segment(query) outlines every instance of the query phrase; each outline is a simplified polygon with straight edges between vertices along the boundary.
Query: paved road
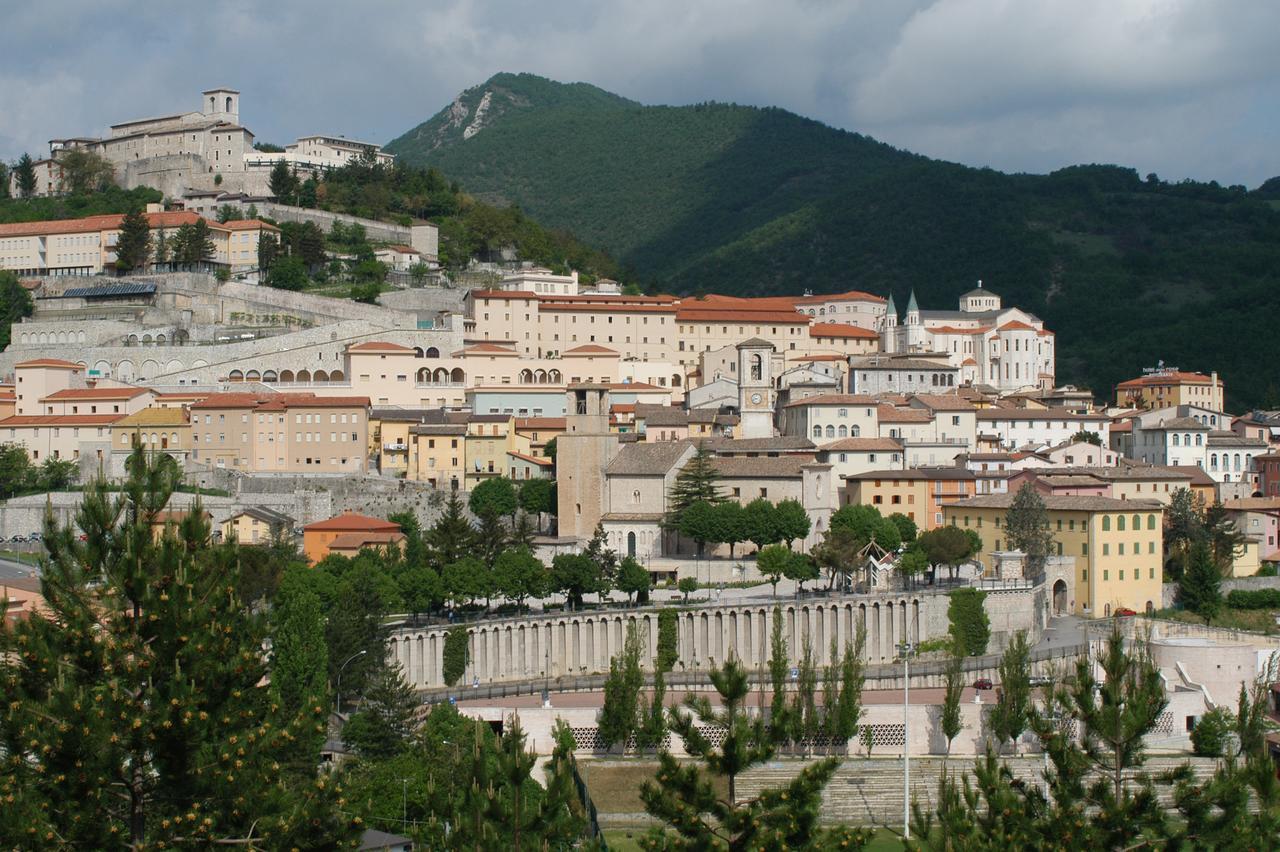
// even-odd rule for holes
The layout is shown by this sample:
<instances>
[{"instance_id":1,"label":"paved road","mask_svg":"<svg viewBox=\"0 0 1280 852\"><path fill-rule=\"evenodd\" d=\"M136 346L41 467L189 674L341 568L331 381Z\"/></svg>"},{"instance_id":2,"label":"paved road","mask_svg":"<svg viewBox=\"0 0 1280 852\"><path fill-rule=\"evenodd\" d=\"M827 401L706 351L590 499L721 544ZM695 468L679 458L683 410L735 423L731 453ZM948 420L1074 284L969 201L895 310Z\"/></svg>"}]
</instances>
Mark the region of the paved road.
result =
<instances>
[{"instance_id":1,"label":"paved road","mask_svg":"<svg viewBox=\"0 0 1280 852\"><path fill-rule=\"evenodd\" d=\"M7 559L0 559L0 579L14 579L30 577L38 574L37 568L29 564L18 563Z\"/></svg>"},{"instance_id":2,"label":"paved road","mask_svg":"<svg viewBox=\"0 0 1280 852\"><path fill-rule=\"evenodd\" d=\"M1051 618L1040 642L1035 646L1035 650L1048 650L1077 645L1087 642L1087 636L1085 628L1085 619L1069 615Z\"/></svg>"}]
</instances>

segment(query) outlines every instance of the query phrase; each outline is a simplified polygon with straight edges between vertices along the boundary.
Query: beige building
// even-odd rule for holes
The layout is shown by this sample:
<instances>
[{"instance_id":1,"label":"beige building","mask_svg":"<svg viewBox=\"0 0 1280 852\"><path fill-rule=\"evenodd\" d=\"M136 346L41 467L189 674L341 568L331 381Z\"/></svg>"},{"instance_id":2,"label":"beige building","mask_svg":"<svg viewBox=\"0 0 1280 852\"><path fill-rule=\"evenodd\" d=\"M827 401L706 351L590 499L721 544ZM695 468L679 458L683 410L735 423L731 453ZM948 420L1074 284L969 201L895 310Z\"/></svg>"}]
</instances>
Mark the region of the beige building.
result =
<instances>
[{"instance_id":1,"label":"beige building","mask_svg":"<svg viewBox=\"0 0 1280 852\"><path fill-rule=\"evenodd\" d=\"M114 269L123 213L77 219L28 222L0 225L0 268L22 275L98 275ZM223 223L207 220L213 248L210 263L236 270L257 268L258 246L262 233L280 233L275 226L256 220L239 220ZM162 212L154 210L145 214L151 231L153 253L161 234L170 241L182 225L194 225L202 218L192 212Z\"/></svg>"},{"instance_id":2,"label":"beige building","mask_svg":"<svg viewBox=\"0 0 1280 852\"><path fill-rule=\"evenodd\" d=\"M324 473L365 473L368 442L368 397L321 397L308 393L218 393L191 406L191 460L209 467L228 468L250 472Z\"/></svg>"},{"instance_id":3,"label":"beige building","mask_svg":"<svg viewBox=\"0 0 1280 852\"><path fill-rule=\"evenodd\" d=\"M180 461L185 461L191 449L190 412L184 408L149 407L131 413L114 422L111 428L111 443L113 452L127 453L140 446L152 451L166 452Z\"/></svg>"},{"instance_id":4,"label":"beige building","mask_svg":"<svg viewBox=\"0 0 1280 852\"><path fill-rule=\"evenodd\" d=\"M292 534L294 519L287 515L264 507L247 507L235 513L221 524L221 532L224 539L228 540L233 537L242 544L263 544L287 539Z\"/></svg>"},{"instance_id":5,"label":"beige building","mask_svg":"<svg viewBox=\"0 0 1280 852\"><path fill-rule=\"evenodd\" d=\"M1122 608L1145 613L1161 606L1163 555L1163 506L1153 501L1116 499L1096 496L1042 496L1047 508L1055 555L1074 557L1076 599L1067 605L1076 615L1107 617ZM1003 522L1014 497L1013 493L979 496L953 503L943 508L946 523L978 532L984 545L976 559L990 569L993 553L1010 549Z\"/></svg>"}]
</instances>

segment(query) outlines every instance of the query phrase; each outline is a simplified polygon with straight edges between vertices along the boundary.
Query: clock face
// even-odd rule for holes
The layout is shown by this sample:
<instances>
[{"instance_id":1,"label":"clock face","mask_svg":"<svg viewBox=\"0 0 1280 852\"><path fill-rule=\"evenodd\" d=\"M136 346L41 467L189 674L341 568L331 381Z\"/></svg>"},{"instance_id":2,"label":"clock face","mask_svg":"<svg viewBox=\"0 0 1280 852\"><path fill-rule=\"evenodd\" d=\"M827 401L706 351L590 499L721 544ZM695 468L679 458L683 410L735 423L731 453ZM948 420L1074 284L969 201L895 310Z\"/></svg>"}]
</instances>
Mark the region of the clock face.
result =
<instances>
[{"instance_id":1,"label":"clock face","mask_svg":"<svg viewBox=\"0 0 1280 852\"><path fill-rule=\"evenodd\" d=\"M762 397L760 393L754 393L751 397L751 402L757 405L761 403Z\"/></svg>"}]
</instances>

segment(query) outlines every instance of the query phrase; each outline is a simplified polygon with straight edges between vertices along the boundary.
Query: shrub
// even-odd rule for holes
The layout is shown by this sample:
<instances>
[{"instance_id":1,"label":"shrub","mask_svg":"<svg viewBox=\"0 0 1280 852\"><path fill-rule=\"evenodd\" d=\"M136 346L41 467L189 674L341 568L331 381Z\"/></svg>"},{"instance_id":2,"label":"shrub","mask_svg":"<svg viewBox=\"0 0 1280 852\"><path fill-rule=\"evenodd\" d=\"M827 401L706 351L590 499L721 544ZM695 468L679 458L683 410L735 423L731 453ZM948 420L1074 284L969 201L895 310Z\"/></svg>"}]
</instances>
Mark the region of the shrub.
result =
<instances>
[{"instance_id":1,"label":"shrub","mask_svg":"<svg viewBox=\"0 0 1280 852\"><path fill-rule=\"evenodd\" d=\"M1273 609L1280 608L1280 589L1270 588L1252 590L1243 590L1239 589L1229 592L1226 599L1227 607L1234 609Z\"/></svg>"},{"instance_id":2,"label":"shrub","mask_svg":"<svg viewBox=\"0 0 1280 852\"><path fill-rule=\"evenodd\" d=\"M955 639L959 648L968 656L980 656L985 654L990 637L990 623L984 607L986 593L972 588L958 589L951 593L948 614L951 634Z\"/></svg>"},{"instance_id":3,"label":"shrub","mask_svg":"<svg viewBox=\"0 0 1280 852\"><path fill-rule=\"evenodd\" d=\"M1190 734L1193 750L1196 755L1210 757L1221 757L1226 746L1228 737L1234 727L1234 716L1223 707L1217 707L1200 717Z\"/></svg>"},{"instance_id":4,"label":"shrub","mask_svg":"<svg viewBox=\"0 0 1280 852\"><path fill-rule=\"evenodd\" d=\"M678 660L678 631L677 614L675 610L670 608L663 608L659 613L656 663L659 670L664 671L671 671Z\"/></svg>"}]
</instances>

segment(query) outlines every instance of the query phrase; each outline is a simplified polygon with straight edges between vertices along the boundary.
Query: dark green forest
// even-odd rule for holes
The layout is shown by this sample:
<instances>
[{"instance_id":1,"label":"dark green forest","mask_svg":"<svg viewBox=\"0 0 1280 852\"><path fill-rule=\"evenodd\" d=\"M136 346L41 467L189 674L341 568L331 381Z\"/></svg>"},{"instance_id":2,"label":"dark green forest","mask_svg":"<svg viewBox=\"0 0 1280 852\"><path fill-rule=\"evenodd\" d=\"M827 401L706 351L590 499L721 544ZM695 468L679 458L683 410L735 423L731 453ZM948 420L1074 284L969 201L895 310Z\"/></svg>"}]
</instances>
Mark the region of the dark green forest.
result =
<instances>
[{"instance_id":1,"label":"dark green forest","mask_svg":"<svg viewBox=\"0 0 1280 852\"><path fill-rule=\"evenodd\" d=\"M642 106L585 84L564 85L530 75L501 74L459 96L465 118L445 110L387 145L406 163L436 167L486 202L513 204L545 226L566 229L611 254L651 289L686 293L775 294L863 289L904 300L913 288L926 308L954 309L957 297L980 279L1007 301L1042 316L1059 337L1058 381L1078 383L1107 396L1114 383L1161 359L1186 369L1219 371L1227 383L1231 409L1280 404L1280 377L1270 361L1258 358L1243 332L1280 308L1280 179L1256 188L1170 180L1111 165L1072 166L1046 175L1008 174L929 159L777 109L711 103L684 107ZM463 136L486 92L493 94L477 133Z\"/></svg>"}]
</instances>

